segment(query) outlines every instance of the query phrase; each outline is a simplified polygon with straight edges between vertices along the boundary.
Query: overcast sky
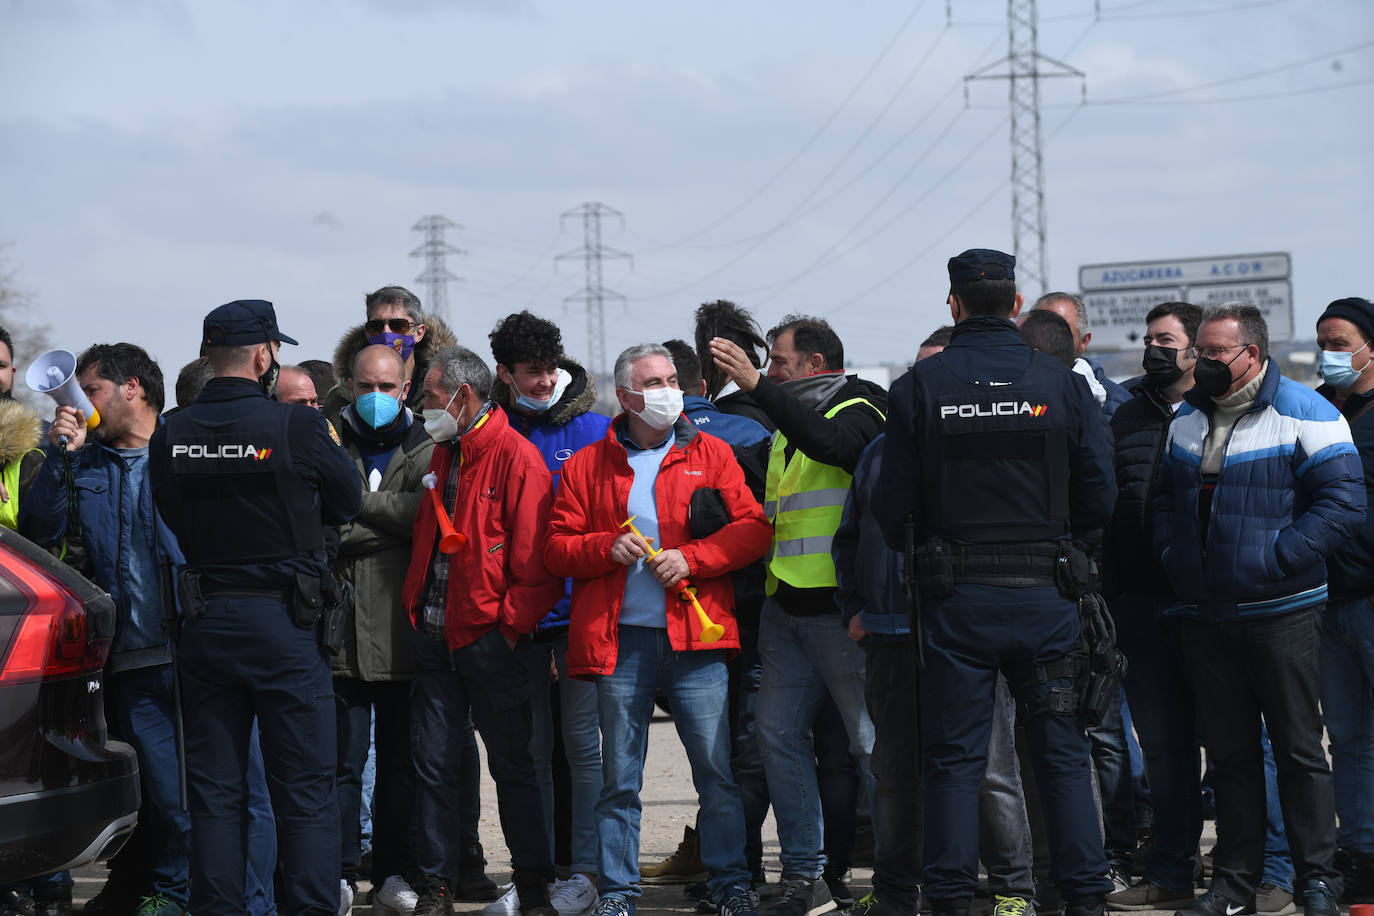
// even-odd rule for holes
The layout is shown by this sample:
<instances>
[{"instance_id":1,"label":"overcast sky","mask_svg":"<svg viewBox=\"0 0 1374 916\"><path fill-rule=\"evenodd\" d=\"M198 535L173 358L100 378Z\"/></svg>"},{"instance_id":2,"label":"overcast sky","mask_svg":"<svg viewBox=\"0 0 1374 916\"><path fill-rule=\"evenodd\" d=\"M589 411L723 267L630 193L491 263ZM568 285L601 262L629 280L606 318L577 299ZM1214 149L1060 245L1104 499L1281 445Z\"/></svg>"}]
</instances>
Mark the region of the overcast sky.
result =
<instances>
[{"instance_id":1,"label":"overcast sky","mask_svg":"<svg viewBox=\"0 0 1374 916\"><path fill-rule=\"evenodd\" d=\"M945 259L969 246L1011 249L1006 83L974 83L966 109L962 76L1006 54L1005 2L974 0L945 0L807 0L691 3L515 0L337 0L333 2L0 0L0 238L7 261L67 349L122 339L144 344L170 374L195 355L202 315L235 297L274 300L283 330L301 341L287 359L328 358L345 327L361 318L364 292L392 282L420 291L415 220L438 212L465 226L448 239L469 254L450 259L449 321L460 340L489 357L486 334L499 317L525 307L559 321L573 357L587 353L582 306L563 301L583 285L581 262L553 263L553 256L582 246L582 225L559 214L592 200L624 212L604 225L603 242L634 257L605 263L605 284L629 300L607 308L607 349L691 333L690 310L704 300L729 297L754 310L766 327L787 311L819 313L836 324L851 362L907 361L929 329L947 320ZM1091 0L1040 0L1040 52L1087 72L1087 106L1074 78L1044 83L1045 184L1051 285L1075 289L1080 264L1269 251L1291 252L1297 330L1304 337L1329 299L1374 293L1368 271L1374 247L1374 4L1366 0L1103 0L1099 20Z\"/></svg>"}]
</instances>

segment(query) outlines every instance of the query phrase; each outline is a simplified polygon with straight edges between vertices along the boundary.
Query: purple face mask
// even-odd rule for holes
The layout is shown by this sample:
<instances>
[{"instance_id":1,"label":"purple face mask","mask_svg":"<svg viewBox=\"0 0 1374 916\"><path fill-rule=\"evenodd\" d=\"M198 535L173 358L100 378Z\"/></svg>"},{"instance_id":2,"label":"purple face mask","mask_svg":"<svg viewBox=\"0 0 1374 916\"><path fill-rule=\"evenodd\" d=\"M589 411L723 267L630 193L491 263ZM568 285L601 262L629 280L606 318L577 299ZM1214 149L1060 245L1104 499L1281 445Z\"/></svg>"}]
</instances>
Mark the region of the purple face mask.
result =
<instances>
[{"instance_id":1,"label":"purple face mask","mask_svg":"<svg viewBox=\"0 0 1374 916\"><path fill-rule=\"evenodd\" d=\"M409 359L414 350L416 342L413 335L403 335L384 330L382 334L367 337L369 344L387 346L396 350L403 361Z\"/></svg>"}]
</instances>

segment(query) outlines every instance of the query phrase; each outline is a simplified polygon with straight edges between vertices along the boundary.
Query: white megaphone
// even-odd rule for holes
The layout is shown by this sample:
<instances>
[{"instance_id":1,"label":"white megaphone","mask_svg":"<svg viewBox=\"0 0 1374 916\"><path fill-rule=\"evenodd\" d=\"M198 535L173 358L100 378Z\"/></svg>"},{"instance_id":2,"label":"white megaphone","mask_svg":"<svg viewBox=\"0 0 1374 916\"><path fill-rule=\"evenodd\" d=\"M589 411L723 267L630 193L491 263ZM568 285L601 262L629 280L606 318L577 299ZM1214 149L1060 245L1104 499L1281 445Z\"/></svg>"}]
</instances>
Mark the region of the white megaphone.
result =
<instances>
[{"instance_id":1,"label":"white megaphone","mask_svg":"<svg viewBox=\"0 0 1374 916\"><path fill-rule=\"evenodd\" d=\"M53 349L36 358L26 371L25 382L31 390L48 395L61 406L68 406L84 412L87 430L94 429L100 422L99 414L81 387L75 375L77 359L74 354L63 349Z\"/></svg>"}]
</instances>

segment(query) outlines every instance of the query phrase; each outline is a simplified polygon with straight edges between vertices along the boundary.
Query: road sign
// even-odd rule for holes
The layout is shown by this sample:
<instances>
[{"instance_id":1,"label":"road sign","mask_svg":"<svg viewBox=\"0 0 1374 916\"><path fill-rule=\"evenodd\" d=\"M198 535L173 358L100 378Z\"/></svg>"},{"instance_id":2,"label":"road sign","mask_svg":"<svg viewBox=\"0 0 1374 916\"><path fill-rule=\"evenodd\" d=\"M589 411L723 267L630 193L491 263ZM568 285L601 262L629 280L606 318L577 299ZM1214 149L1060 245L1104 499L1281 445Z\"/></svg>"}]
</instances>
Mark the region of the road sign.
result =
<instances>
[{"instance_id":1,"label":"road sign","mask_svg":"<svg viewBox=\"0 0 1374 916\"><path fill-rule=\"evenodd\" d=\"M1287 253L1263 254L1087 265L1080 268L1080 288L1085 291L1176 285L1187 286L1206 283L1225 283L1288 279L1290 275L1290 259Z\"/></svg>"},{"instance_id":2,"label":"road sign","mask_svg":"<svg viewBox=\"0 0 1374 916\"><path fill-rule=\"evenodd\" d=\"M1293 329L1290 256L1286 253L1264 253L1260 254L1086 265L1080 268L1080 285L1088 312L1088 328L1092 331L1091 350L1129 349L1138 346L1145 329L1145 317L1153 306L1164 301L1186 301L1205 306L1232 301L1246 302L1257 306L1265 316L1271 342L1291 340Z\"/></svg>"}]
</instances>

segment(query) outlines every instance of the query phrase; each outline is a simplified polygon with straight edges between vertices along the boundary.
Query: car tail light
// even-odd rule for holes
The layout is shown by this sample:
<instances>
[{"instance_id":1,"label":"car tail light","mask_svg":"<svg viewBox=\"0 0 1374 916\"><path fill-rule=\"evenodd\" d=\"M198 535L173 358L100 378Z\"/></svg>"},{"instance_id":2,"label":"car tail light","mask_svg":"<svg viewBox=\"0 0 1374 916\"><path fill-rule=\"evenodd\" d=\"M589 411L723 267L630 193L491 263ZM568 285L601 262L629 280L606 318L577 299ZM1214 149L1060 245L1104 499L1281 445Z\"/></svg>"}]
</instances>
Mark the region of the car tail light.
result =
<instances>
[{"instance_id":1,"label":"car tail light","mask_svg":"<svg viewBox=\"0 0 1374 916\"><path fill-rule=\"evenodd\" d=\"M0 566L0 574L28 599L28 607L13 634L0 666L0 686L78 676L98 672L107 658L111 638L90 633L86 611L82 604L64 585L37 569L21 562Z\"/></svg>"}]
</instances>

